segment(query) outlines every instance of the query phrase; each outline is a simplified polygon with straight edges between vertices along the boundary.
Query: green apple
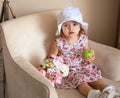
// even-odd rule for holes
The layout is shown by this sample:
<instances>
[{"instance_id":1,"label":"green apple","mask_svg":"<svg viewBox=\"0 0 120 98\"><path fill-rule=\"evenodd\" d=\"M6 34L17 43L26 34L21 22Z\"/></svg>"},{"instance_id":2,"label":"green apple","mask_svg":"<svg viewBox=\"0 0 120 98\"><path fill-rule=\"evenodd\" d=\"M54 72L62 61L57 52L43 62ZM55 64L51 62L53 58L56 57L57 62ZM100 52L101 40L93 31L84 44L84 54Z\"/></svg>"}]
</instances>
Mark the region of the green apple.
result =
<instances>
[{"instance_id":1,"label":"green apple","mask_svg":"<svg viewBox=\"0 0 120 98\"><path fill-rule=\"evenodd\" d=\"M92 50L88 48L84 50L82 54L82 57L85 58L89 58L93 56L93 50Z\"/></svg>"}]
</instances>

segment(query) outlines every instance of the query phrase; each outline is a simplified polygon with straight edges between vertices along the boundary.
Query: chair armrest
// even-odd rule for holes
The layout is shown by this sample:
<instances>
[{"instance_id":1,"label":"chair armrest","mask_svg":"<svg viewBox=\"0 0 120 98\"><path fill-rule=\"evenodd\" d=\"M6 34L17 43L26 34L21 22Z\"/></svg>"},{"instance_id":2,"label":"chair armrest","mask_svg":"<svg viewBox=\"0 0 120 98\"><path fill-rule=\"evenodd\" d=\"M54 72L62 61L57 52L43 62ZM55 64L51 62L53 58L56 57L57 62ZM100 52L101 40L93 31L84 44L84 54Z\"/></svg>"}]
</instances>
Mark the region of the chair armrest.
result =
<instances>
[{"instance_id":1,"label":"chair armrest","mask_svg":"<svg viewBox=\"0 0 120 98\"><path fill-rule=\"evenodd\" d=\"M6 72L6 77L8 88L8 96L12 96L9 98L58 98L58 96L55 89L45 77L39 72L38 72L36 68L23 58L21 57L16 57L12 59L14 60L8 58L9 67L6 66L5 68Z\"/></svg>"},{"instance_id":2,"label":"chair armrest","mask_svg":"<svg viewBox=\"0 0 120 98\"><path fill-rule=\"evenodd\" d=\"M89 46L95 50L95 54L96 58L94 62L94 64L95 62L100 69L101 69L103 76L112 80L119 81L120 81L120 50L114 48L106 45L102 44L89 40Z\"/></svg>"},{"instance_id":3,"label":"chair armrest","mask_svg":"<svg viewBox=\"0 0 120 98\"><path fill-rule=\"evenodd\" d=\"M37 98L37 96L40 98L58 98L55 88L52 86L48 79L43 76L32 64L24 59L25 58L20 57L16 57L15 59L14 57L15 62L20 66L22 70L21 71L23 70L24 71L24 75L26 75L26 79L22 79L25 81L22 81L27 83L27 87L29 87L25 89L28 90L32 91L31 94L32 97L31 98L32 98L35 97L33 98ZM33 92L34 92L35 96L34 95L33 97ZM38 95L35 93L38 92ZM28 86L33 85L30 87ZM22 72L21 74L23 74Z\"/></svg>"}]
</instances>

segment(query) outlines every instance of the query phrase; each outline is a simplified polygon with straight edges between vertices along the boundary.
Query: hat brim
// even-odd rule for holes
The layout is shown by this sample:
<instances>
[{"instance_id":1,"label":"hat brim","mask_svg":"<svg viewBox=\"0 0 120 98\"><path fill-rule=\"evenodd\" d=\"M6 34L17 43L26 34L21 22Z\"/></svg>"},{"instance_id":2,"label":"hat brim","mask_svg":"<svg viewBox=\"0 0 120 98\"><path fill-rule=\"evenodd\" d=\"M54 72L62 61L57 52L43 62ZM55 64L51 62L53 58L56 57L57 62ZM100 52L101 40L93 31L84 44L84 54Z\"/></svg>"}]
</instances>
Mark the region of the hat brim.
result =
<instances>
[{"instance_id":1,"label":"hat brim","mask_svg":"<svg viewBox=\"0 0 120 98\"><path fill-rule=\"evenodd\" d=\"M61 30L63 23L68 22L66 21L75 21L81 24L82 29L86 32L87 32L88 28L88 23L79 21L74 19L75 20L70 19L72 20L68 19L70 20L66 20L64 21L60 24L58 24L58 29L56 33L56 35L60 35L61 31Z\"/></svg>"}]
</instances>

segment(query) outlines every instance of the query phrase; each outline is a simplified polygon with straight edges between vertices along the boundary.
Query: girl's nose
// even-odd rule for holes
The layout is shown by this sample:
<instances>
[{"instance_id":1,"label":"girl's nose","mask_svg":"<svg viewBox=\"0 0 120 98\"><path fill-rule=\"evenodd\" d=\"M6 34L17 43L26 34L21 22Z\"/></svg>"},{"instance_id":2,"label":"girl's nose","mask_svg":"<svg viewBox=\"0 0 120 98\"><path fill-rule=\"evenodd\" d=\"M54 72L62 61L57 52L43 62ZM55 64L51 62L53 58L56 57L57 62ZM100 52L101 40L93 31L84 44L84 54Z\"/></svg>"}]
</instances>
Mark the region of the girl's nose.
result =
<instances>
[{"instance_id":1,"label":"girl's nose","mask_svg":"<svg viewBox=\"0 0 120 98\"><path fill-rule=\"evenodd\" d=\"M72 29L73 31L73 26L71 24L69 27L70 32Z\"/></svg>"}]
</instances>

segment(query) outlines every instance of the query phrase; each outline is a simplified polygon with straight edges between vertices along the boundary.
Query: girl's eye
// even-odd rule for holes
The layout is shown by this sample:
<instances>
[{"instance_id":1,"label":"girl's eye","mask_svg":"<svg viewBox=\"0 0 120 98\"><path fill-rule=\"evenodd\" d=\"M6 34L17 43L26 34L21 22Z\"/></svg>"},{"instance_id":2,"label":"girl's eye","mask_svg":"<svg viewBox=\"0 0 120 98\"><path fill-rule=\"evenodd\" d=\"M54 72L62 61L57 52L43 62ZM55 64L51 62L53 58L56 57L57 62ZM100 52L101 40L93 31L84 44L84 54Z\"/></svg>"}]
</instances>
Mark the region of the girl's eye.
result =
<instances>
[{"instance_id":1,"label":"girl's eye","mask_svg":"<svg viewBox=\"0 0 120 98\"><path fill-rule=\"evenodd\" d=\"M67 23L66 25L65 23L64 27L68 27Z\"/></svg>"},{"instance_id":2,"label":"girl's eye","mask_svg":"<svg viewBox=\"0 0 120 98\"><path fill-rule=\"evenodd\" d=\"M73 26L76 26L77 24L78 23L74 23Z\"/></svg>"}]
</instances>

